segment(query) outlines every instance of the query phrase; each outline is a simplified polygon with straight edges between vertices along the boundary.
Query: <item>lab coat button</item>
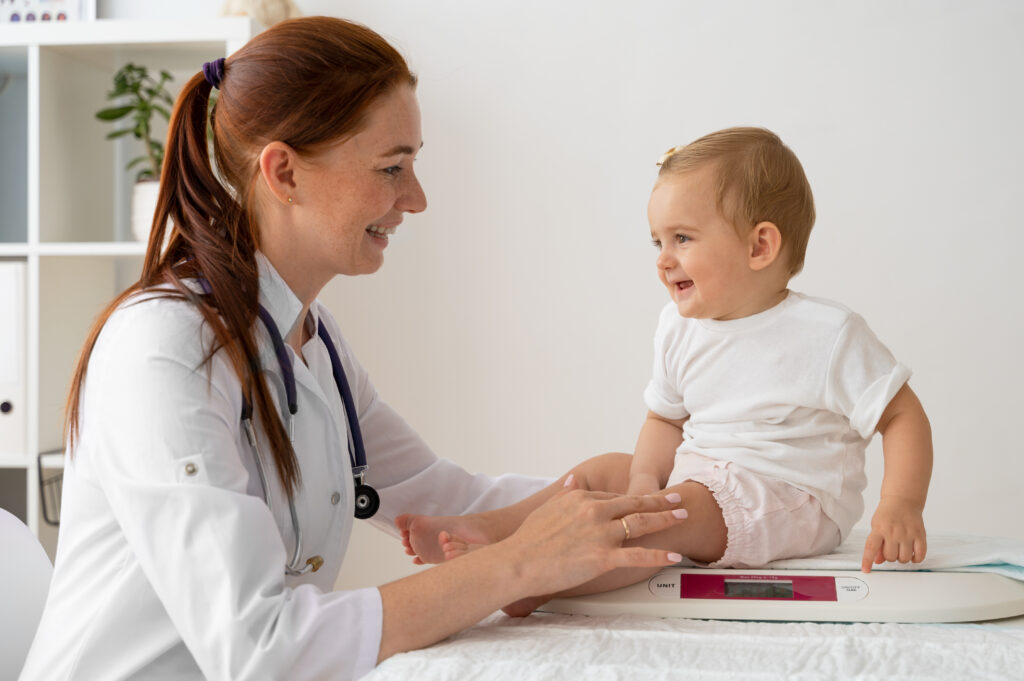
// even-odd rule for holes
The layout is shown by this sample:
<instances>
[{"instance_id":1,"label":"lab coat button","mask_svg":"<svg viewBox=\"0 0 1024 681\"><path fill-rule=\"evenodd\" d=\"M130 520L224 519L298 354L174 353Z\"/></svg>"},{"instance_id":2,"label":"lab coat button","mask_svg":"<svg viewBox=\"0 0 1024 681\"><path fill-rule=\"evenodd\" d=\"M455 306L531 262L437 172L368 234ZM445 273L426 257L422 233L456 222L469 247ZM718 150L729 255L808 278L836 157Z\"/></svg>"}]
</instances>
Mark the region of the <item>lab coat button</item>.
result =
<instances>
[{"instance_id":1,"label":"lab coat button","mask_svg":"<svg viewBox=\"0 0 1024 681\"><path fill-rule=\"evenodd\" d=\"M334 493L333 493L331 497L331 501L332 505L337 505L339 502L341 497L340 493L336 492Z\"/></svg>"},{"instance_id":2,"label":"lab coat button","mask_svg":"<svg viewBox=\"0 0 1024 681\"><path fill-rule=\"evenodd\" d=\"M191 476L195 475L198 470L197 466L193 463L187 463L184 468L186 475Z\"/></svg>"}]
</instances>

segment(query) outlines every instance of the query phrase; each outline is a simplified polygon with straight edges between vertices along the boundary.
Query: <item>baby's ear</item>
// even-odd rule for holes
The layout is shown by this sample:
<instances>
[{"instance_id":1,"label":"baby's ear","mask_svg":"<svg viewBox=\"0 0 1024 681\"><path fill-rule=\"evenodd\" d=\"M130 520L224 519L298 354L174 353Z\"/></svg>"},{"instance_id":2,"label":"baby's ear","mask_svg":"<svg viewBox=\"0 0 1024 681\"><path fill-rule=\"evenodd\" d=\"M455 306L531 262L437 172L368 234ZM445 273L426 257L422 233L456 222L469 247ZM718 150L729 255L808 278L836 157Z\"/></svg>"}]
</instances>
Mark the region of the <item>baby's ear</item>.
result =
<instances>
[{"instance_id":1,"label":"baby's ear","mask_svg":"<svg viewBox=\"0 0 1024 681\"><path fill-rule=\"evenodd\" d=\"M759 271L765 269L779 258L782 248L782 239L780 229L773 223L766 220L755 225L751 230L749 238L749 263L752 270Z\"/></svg>"}]
</instances>

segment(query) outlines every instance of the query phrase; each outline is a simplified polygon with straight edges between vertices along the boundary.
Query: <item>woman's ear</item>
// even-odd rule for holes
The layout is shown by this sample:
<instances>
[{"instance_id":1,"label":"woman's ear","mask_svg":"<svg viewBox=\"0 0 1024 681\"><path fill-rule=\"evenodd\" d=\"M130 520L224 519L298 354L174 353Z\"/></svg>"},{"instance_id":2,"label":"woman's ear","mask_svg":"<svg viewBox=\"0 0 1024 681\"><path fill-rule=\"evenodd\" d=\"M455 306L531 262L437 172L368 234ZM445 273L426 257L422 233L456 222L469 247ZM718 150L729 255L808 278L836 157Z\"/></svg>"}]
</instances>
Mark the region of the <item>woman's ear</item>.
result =
<instances>
[{"instance_id":1,"label":"woman's ear","mask_svg":"<svg viewBox=\"0 0 1024 681\"><path fill-rule=\"evenodd\" d=\"M765 269L777 260L781 252L782 246L781 232L775 224L766 220L755 225L750 233L749 242L750 251L749 262L751 269L758 271Z\"/></svg>"},{"instance_id":2,"label":"woman's ear","mask_svg":"<svg viewBox=\"0 0 1024 681\"><path fill-rule=\"evenodd\" d=\"M295 171L297 156L294 150L288 145L279 141L275 141L266 145L260 153L259 164L261 175L271 195L278 201L284 204L293 204L296 200L295 196L297 187L295 180Z\"/></svg>"}]
</instances>

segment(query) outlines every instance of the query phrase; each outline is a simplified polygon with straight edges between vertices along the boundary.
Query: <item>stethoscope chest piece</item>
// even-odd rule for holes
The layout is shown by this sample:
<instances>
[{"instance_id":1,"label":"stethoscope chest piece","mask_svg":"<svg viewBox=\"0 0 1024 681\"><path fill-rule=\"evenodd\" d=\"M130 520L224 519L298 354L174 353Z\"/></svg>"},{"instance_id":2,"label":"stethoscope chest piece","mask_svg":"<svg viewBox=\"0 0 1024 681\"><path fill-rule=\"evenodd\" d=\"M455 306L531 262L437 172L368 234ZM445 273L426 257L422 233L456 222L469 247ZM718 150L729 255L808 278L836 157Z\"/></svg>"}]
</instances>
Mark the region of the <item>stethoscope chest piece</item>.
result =
<instances>
[{"instance_id":1,"label":"stethoscope chest piece","mask_svg":"<svg viewBox=\"0 0 1024 681\"><path fill-rule=\"evenodd\" d=\"M380 499L378 494L375 489L368 485L364 484L355 484L354 514L357 519L367 519L373 516L378 510L380 506Z\"/></svg>"}]
</instances>

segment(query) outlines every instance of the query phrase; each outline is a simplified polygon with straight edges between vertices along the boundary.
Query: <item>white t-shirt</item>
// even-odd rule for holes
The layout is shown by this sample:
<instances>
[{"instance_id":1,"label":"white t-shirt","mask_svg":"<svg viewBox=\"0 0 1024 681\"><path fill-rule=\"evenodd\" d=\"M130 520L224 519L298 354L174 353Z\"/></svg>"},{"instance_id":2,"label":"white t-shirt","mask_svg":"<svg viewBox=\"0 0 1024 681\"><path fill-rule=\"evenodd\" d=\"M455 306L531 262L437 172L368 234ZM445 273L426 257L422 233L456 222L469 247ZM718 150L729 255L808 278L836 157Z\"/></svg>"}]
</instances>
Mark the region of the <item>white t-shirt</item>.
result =
<instances>
[{"instance_id":1,"label":"white t-shirt","mask_svg":"<svg viewBox=\"0 0 1024 681\"><path fill-rule=\"evenodd\" d=\"M655 352L653 375L643 395L648 409L666 418L687 419L677 454L693 453L733 462L758 474L783 480L817 497L827 515L837 523L844 538L863 513L864 451L886 406L910 376L910 370L898 363L858 314L835 302L791 292L784 301L764 312L736 320L691 319L680 316L674 302L662 309L654 342Z\"/></svg>"}]
</instances>

